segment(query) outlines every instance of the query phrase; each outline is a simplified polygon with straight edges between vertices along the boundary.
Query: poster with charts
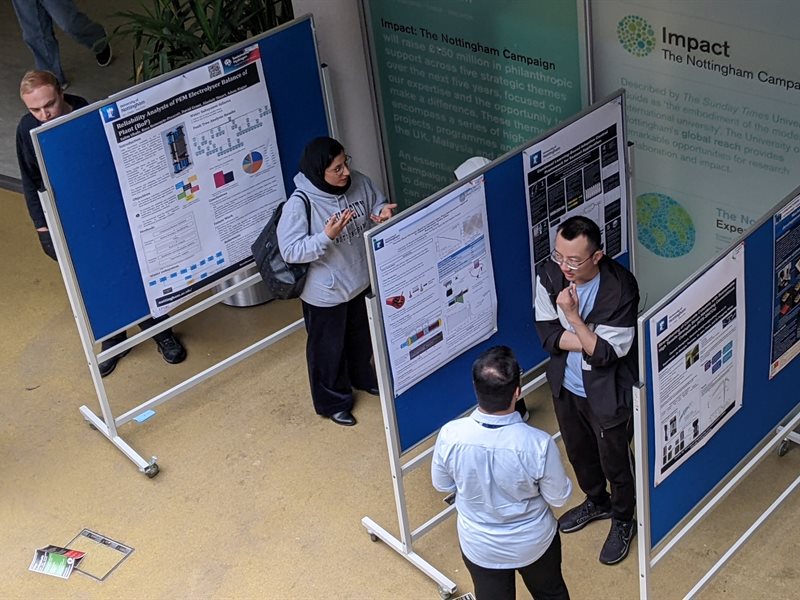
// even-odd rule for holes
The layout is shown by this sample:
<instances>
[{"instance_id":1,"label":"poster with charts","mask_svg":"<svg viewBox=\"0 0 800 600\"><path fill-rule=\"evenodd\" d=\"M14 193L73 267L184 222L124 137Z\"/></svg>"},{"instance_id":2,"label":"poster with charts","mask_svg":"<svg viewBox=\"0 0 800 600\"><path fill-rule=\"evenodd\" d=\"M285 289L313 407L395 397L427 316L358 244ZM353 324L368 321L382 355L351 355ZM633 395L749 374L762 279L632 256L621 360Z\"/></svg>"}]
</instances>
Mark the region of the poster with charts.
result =
<instances>
[{"instance_id":1,"label":"poster with charts","mask_svg":"<svg viewBox=\"0 0 800 600\"><path fill-rule=\"evenodd\" d=\"M536 282L536 268L544 261L548 260L555 247L556 230L568 218L578 215L588 217L600 227L604 253L613 258L627 251L627 207L629 203L623 131L623 96L617 96L523 151L523 167L529 211L528 216L532 277L532 281Z\"/></svg>"},{"instance_id":2,"label":"poster with charts","mask_svg":"<svg viewBox=\"0 0 800 600\"><path fill-rule=\"evenodd\" d=\"M250 248L277 204L286 198L280 165L273 118L257 43L128 97L102 106L99 111L116 169L144 287L151 314L159 316L252 260Z\"/></svg>"},{"instance_id":3,"label":"poster with charts","mask_svg":"<svg viewBox=\"0 0 800 600\"><path fill-rule=\"evenodd\" d=\"M739 244L650 319L650 358L653 377L653 397L655 437L655 485L659 484L708 441L742 406L744 369L745 317L744 244Z\"/></svg>"},{"instance_id":4,"label":"poster with charts","mask_svg":"<svg viewBox=\"0 0 800 600\"><path fill-rule=\"evenodd\" d=\"M795 358L800 354L800 195L773 215L773 272L771 349L769 379L773 378Z\"/></svg>"},{"instance_id":5,"label":"poster with charts","mask_svg":"<svg viewBox=\"0 0 800 600\"><path fill-rule=\"evenodd\" d=\"M377 293L380 303L395 394L400 394L469 348L491 336L497 329L497 301L490 247L483 177L478 177L410 216L397 222L371 238L377 277Z\"/></svg>"}]
</instances>

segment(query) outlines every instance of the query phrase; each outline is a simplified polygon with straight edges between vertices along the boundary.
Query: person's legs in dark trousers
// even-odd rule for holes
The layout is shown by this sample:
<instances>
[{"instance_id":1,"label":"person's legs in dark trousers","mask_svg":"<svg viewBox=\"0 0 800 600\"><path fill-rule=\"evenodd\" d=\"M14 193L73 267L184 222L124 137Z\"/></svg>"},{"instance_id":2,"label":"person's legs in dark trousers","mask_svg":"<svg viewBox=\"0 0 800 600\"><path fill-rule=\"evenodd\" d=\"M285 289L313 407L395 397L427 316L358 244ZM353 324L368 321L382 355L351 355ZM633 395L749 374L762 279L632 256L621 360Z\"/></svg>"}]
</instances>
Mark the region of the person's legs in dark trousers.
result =
<instances>
[{"instance_id":1,"label":"person's legs in dark trousers","mask_svg":"<svg viewBox=\"0 0 800 600\"><path fill-rule=\"evenodd\" d=\"M306 352L312 399L316 413L328 417L337 412L353 410L353 396L345 358L345 344L348 304L346 303L330 307L319 307L302 302L305 325L308 334Z\"/></svg>"},{"instance_id":2,"label":"person's legs in dark trousers","mask_svg":"<svg viewBox=\"0 0 800 600\"><path fill-rule=\"evenodd\" d=\"M65 84L65 80L61 65L59 47L53 31L53 23L51 17L38 1L26 0L12 0L12 4L16 13L24 41L34 55L34 61L37 69L50 71L55 75L61 85Z\"/></svg>"},{"instance_id":3,"label":"person's legs in dark trousers","mask_svg":"<svg viewBox=\"0 0 800 600\"><path fill-rule=\"evenodd\" d=\"M471 562L462 552L462 559L470 574L473 584L476 600L514 600L516 597L515 584L515 569L492 569L482 567Z\"/></svg>"},{"instance_id":4,"label":"person's legs in dark trousers","mask_svg":"<svg viewBox=\"0 0 800 600\"><path fill-rule=\"evenodd\" d=\"M626 521L633 519L635 510L635 482L630 444L633 434L632 418L612 428L603 429L601 436L598 427L598 445L603 472L610 484L612 509L614 518Z\"/></svg>"},{"instance_id":5,"label":"person's legs in dark trousers","mask_svg":"<svg viewBox=\"0 0 800 600\"><path fill-rule=\"evenodd\" d=\"M372 350L368 319L365 300L368 291L364 291L347 303L347 308L345 342L345 352L347 369L351 384L355 389L368 391L377 389L377 379L375 371L371 363Z\"/></svg>"},{"instance_id":6,"label":"person's legs in dark trousers","mask_svg":"<svg viewBox=\"0 0 800 600\"><path fill-rule=\"evenodd\" d=\"M186 357L186 350L174 334L171 327L153 336L160 353L166 362L173 364L181 363ZM105 377L113 372L119 360L128 354L129 349L98 364L100 375ZM103 351L107 350L127 339L127 333L123 331L103 341L100 346ZM139 326L141 330L145 330L168 318L168 314L157 318L149 318L141 322Z\"/></svg>"},{"instance_id":7,"label":"person's legs in dark trousers","mask_svg":"<svg viewBox=\"0 0 800 600\"><path fill-rule=\"evenodd\" d=\"M560 534L556 530L556 534L547 550L541 557L529 565L518 569L527 588L535 600L569 600L569 595L567 587L562 575L561 565L562 559Z\"/></svg>"},{"instance_id":8,"label":"person's legs in dark trousers","mask_svg":"<svg viewBox=\"0 0 800 600\"><path fill-rule=\"evenodd\" d=\"M595 505L602 506L607 505L609 501L606 479L602 466L594 427L586 417L587 400L574 394L563 387L560 396L554 398L554 407L561 434L569 460L574 470L580 488Z\"/></svg>"},{"instance_id":9,"label":"person's legs in dark trousers","mask_svg":"<svg viewBox=\"0 0 800 600\"><path fill-rule=\"evenodd\" d=\"M182 362L186 357L186 350L174 334L172 328L168 328L153 337L159 352L167 363L176 364ZM158 324L169 317L169 315L165 315L155 318L149 318L143 321L139 325L140 329L143 331Z\"/></svg>"}]
</instances>

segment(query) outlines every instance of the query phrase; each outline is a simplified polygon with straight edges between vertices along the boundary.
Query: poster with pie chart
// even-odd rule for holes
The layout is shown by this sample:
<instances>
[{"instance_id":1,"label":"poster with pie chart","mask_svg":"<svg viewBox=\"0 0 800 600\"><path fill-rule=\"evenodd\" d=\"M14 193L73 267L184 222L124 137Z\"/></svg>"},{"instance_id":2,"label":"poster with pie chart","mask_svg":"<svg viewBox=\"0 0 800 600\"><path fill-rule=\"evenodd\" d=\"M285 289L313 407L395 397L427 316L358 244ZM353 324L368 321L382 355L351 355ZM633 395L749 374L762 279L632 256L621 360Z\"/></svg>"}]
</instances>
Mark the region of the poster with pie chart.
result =
<instances>
[{"instance_id":1,"label":"poster with pie chart","mask_svg":"<svg viewBox=\"0 0 800 600\"><path fill-rule=\"evenodd\" d=\"M254 174L260 170L263 164L263 158L262 154L256 151L252 151L245 156L242 163L243 171L249 174Z\"/></svg>"}]
</instances>

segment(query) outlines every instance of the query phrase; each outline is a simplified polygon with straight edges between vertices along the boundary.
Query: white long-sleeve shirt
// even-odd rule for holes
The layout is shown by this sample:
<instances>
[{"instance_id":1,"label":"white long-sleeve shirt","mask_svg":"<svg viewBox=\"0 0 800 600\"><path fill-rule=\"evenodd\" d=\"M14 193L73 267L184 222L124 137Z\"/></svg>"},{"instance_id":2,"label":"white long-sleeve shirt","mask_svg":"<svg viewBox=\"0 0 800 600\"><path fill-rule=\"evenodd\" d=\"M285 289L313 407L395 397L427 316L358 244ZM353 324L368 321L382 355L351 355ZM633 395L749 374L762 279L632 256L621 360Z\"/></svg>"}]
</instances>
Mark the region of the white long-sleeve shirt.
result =
<instances>
[{"instance_id":1,"label":"white long-sleeve shirt","mask_svg":"<svg viewBox=\"0 0 800 600\"><path fill-rule=\"evenodd\" d=\"M537 560L546 551L557 531L557 522L549 505L562 506L571 495L572 485L564 470L558 450L550 435L524 423L517 411L507 415L491 415L476 409L471 415L448 423L441 429L434 448L431 470L433 486L441 492L456 492L457 526L462 551L470 561L485 568L504 569L524 567Z\"/></svg>"}]
</instances>

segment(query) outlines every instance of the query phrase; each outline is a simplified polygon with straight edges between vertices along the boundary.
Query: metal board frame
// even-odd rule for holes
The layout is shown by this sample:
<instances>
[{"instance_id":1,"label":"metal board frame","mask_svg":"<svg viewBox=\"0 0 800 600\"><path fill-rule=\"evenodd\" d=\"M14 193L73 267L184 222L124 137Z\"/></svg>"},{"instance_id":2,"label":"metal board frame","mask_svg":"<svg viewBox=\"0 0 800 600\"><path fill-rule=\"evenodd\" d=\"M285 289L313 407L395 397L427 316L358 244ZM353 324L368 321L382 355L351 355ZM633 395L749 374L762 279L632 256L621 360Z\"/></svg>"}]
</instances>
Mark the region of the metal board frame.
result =
<instances>
[{"instance_id":1,"label":"metal board frame","mask_svg":"<svg viewBox=\"0 0 800 600\"><path fill-rule=\"evenodd\" d=\"M156 455L146 459L121 437L117 429L147 411L173 398L304 327L304 322L301 318L151 398L146 400L119 416L114 415L99 369L99 363L118 355L147 340L159 333L223 301L236 293L262 281L259 273L248 276L190 306L150 328L130 336L123 342L107 350L96 352L94 347L96 343L137 324L150 315L146 315L96 340L94 334L54 199L49 192L42 192L40 196L58 258L58 262L100 408L99 415L84 404L78 409L85 420L136 465L139 471L151 478L158 474L159 468ZM94 111L101 105L156 85L238 49L302 24L309 21L328 130L332 125L328 119L333 113L328 105L331 93L321 69L312 15L305 15L263 34L209 56L175 71L138 85L72 113L68 117L35 129L33 139L46 187L52 189L37 134ZM218 281L214 285L235 281L253 264L248 264Z\"/></svg>"},{"instance_id":2,"label":"metal board frame","mask_svg":"<svg viewBox=\"0 0 800 600\"><path fill-rule=\"evenodd\" d=\"M646 386L648 365L649 322L652 317L738 245L763 226L771 221L773 216L800 194L799 186L718 256L711 259L668 295L639 317L638 322L640 372L643 379L633 390L634 426L634 448L636 475L638 538L637 543L639 570L639 597L643 600L649 599L653 567L664 558L750 474L771 452L778 450L779 454L785 453L785 443L800 442L800 436L793 432L800 424L800 403L796 405L774 428L749 450L745 456L717 482L709 492L686 513L656 545L652 544L651 528L652 523L650 473L650 455L651 443L648 426L652 417L652 398L648 395ZM800 485L800 476L797 476L778 496L747 528L685 595L685 599L694 598L713 578L746 542Z\"/></svg>"}]
</instances>

